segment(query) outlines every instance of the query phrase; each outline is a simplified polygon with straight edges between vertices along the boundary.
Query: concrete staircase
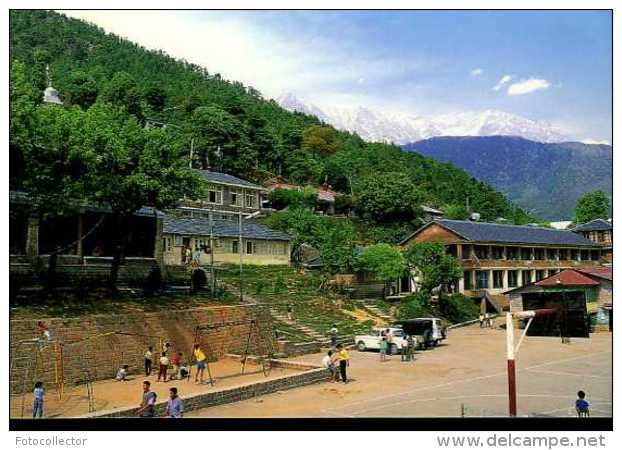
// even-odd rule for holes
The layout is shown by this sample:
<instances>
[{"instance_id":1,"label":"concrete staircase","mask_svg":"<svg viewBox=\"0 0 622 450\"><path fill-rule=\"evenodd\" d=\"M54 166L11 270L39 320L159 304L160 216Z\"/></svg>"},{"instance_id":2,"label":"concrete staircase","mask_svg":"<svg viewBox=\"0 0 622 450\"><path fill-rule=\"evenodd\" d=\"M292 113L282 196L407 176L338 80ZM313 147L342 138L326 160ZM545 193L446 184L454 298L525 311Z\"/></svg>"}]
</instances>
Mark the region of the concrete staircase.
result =
<instances>
[{"instance_id":1,"label":"concrete staircase","mask_svg":"<svg viewBox=\"0 0 622 450\"><path fill-rule=\"evenodd\" d=\"M386 324L390 324L396 319L383 311L376 305L374 300L367 299L363 299L359 301L359 305L365 310L371 314L383 320Z\"/></svg>"}]
</instances>

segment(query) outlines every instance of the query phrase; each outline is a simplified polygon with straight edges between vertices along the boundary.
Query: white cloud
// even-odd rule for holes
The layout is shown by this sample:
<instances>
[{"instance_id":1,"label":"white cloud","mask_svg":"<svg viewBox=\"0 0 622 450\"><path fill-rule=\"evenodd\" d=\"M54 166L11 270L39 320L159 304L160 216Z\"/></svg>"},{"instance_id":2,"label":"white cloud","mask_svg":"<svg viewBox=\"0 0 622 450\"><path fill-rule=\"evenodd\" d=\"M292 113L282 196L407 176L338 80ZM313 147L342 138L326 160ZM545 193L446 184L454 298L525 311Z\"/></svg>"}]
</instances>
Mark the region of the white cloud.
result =
<instances>
[{"instance_id":1,"label":"white cloud","mask_svg":"<svg viewBox=\"0 0 622 450\"><path fill-rule=\"evenodd\" d=\"M508 86L507 94L511 96L527 94L538 90L542 90L546 89L551 86L551 83L544 79L534 78L530 78L525 80L521 80Z\"/></svg>"},{"instance_id":2,"label":"white cloud","mask_svg":"<svg viewBox=\"0 0 622 450\"><path fill-rule=\"evenodd\" d=\"M380 80L412 74L435 63L429 60L407 60L360 53L358 41L343 39L337 47L334 40L319 35L294 37L240 15L205 12L200 14L177 11L95 11L81 10L77 11L59 11L69 16L89 21L111 32L151 49L160 49L175 57L203 66L212 74L219 73L226 79L238 81L256 88L266 97L275 98L284 91L295 92L300 95L328 91L336 86L351 86L364 84L369 79Z\"/></svg>"},{"instance_id":3,"label":"white cloud","mask_svg":"<svg viewBox=\"0 0 622 450\"><path fill-rule=\"evenodd\" d=\"M611 145L610 141L606 140L601 140L587 139L580 141L585 144L607 145Z\"/></svg>"},{"instance_id":4,"label":"white cloud","mask_svg":"<svg viewBox=\"0 0 622 450\"><path fill-rule=\"evenodd\" d=\"M470 73L472 77L476 77L482 74L483 73L483 69L481 68L474 68Z\"/></svg>"},{"instance_id":5,"label":"white cloud","mask_svg":"<svg viewBox=\"0 0 622 450\"><path fill-rule=\"evenodd\" d=\"M504 75L499 81L492 89L495 91L499 91L503 85L509 82L513 77L510 75Z\"/></svg>"}]
</instances>

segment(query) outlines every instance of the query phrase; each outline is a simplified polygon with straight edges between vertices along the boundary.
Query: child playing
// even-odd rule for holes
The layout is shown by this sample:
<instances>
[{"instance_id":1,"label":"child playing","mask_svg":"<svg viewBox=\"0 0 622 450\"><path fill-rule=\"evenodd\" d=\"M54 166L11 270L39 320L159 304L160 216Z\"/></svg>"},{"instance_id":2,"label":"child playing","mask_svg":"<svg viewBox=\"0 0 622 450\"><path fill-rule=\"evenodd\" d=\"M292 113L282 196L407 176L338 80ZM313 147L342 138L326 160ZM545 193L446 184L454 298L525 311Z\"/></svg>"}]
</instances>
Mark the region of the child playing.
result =
<instances>
[{"instance_id":1,"label":"child playing","mask_svg":"<svg viewBox=\"0 0 622 450\"><path fill-rule=\"evenodd\" d=\"M33 409L33 418L42 418L43 414L44 391L42 382L39 381L35 383L34 388L33 394L34 398Z\"/></svg>"},{"instance_id":2,"label":"child playing","mask_svg":"<svg viewBox=\"0 0 622 450\"><path fill-rule=\"evenodd\" d=\"M349 353L345 347L341 344L337 344L337 348L339 352L339 366L341 378L344 384L348 382L347 377L346 371L348 366L349 366L349 362L350 358Z\"/></svg>"},{"instance_id":3,"label":"child playing","mask_svg":"<svg viewBox=\"0 0 622 450\"><path fill-rule=\"evenodd\" d=\"M201 349L199 344L195 344L194 347L193 352L196 363L197 371L195 375L195 383L203 383L204 372L206 367L206 357L205 353Z\"/></svg>"},{"instance_id":4,"label":"child playing","mask_svg":"<svg viewBox=\"0 0 622 450\"><path fill-rule=\"evenodd\" d=\"M159 362L159 371L157 379L158 383L162 377L165 383L167 380L167 373L169 364L169 360L165 352L162 352Z\"/></svg>"},{"instance_id":5,"label":"child playing","mask_svg":"<svg viewBox=\"0 0 622 450\"><path fill-rule=\"evenodd\" d=\"M322 365L329 371L330 375L330 382L335 382L336 376L336 369L335 364L333 358L333 351L329 350L327 354L323 357L322 361Z\"/></svg>"},{"instance_id":6,"label":"child playing","mask_svg":"<svg viewBox=\"0 0 622 450\"><path fill-rule=\"evenodd\" d=\"M117 373L116 377L116 381L120 381L124 382L128 381L127 379L128 365L122 365L124 366L120 367Z\"/></svg>"},{"instance_id":7,"label":"child playing","mask_svg":"<svg viewBox=\"0 0 622 450\"><path fill-rule=\"evenodd\" d=\"M575 403L575 406L578 417L590 417L589 410L589 403L585 399L586 395L584 391L580 390L577 394L577 399Z\"/></svg>"},{"instance_id":8,"label":"child playing","mask_svg":"<svg viewBox=\"0 0 622 450\"><path fill-rule=\"evenodd\" d=\"M382 335L379 345L380 361L382 362L386 361L386 358L388 343L385 335Z\"/></svg>"},{"instance_id":9,"label":"child playing","mask_svg":"<svg viewBox=\"0 0 622 450\"><path fill-rule=\"evenodd\" d=\"M180 352L175 352L171 358L171 363L173 367L174 375L175 379L181 379L180 369L181 365L182 353Z\"/></svg>"}]
</instances>

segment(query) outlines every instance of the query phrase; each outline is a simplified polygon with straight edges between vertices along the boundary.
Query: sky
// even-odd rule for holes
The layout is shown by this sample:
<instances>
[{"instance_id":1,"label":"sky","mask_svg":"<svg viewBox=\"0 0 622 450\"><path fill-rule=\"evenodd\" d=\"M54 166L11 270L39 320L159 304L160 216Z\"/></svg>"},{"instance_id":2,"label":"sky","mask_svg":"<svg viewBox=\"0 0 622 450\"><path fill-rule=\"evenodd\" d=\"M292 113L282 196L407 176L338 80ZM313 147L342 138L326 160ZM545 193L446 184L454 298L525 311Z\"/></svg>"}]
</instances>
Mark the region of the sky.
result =
<instances>
[{"instance_id":1,"label":"sky","mask_svg":"<svg viewBox=\"0 0 622 450\"><path fill-rule=\"evenodd\" d=\"M284 93L291 93L321 107L367 107L384 111L426 115L494 109L552 123L580 141L612 142L612 47L611 13L607 11L62 11L67 15L84 19L151 49L161 49L169 54L205 66L209 72L255 87L267 98L275 98Z\"/></svg>"}]
</instances>

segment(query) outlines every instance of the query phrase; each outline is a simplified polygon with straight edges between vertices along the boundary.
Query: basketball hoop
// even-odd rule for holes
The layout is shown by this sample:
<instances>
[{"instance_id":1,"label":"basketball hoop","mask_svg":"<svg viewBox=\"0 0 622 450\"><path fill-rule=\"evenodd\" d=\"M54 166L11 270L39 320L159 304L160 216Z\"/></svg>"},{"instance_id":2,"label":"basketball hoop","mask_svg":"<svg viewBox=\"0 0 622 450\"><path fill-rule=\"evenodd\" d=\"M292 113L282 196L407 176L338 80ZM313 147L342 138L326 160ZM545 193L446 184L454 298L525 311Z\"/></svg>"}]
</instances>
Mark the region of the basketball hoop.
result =
<instances>
[{"instance_id":1,"label":"basketball hoop","mask_svg":"<svg viewBox=\"0 0 622 450\"><path fill-rule=\"evenodd\" d=\"M506 313L506 335L507 357L508 386L509 406L509 415L512 417L516 416L516 380L515 355L518 351L526 334L528 329L534 318L556 315L559 310L552 308L544 309L522 311L513 313L509 312ZM514 334L513 317L521 319L529 319L522 333L518 343L515 348L514 341Z\"/></svg>"}]
</instances>

